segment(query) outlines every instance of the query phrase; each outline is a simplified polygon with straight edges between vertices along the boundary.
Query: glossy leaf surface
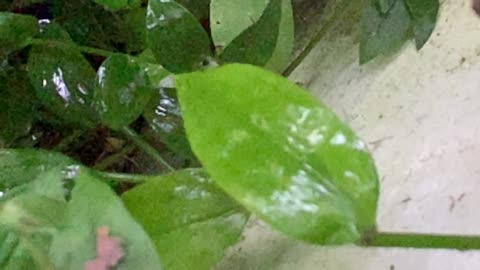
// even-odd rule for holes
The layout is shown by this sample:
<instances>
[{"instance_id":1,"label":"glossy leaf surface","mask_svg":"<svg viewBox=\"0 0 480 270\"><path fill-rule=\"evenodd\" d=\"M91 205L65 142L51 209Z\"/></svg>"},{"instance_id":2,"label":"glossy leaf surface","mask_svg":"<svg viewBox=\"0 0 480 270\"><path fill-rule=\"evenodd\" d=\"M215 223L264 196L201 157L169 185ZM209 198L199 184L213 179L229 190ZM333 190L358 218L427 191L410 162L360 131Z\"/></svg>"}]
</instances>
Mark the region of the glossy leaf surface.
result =
<instances>
[{"instance_id":1,"label":"glossy leaf surface","mask_svg":"<svg viewBox=\"0 0 480 270\"><path fill-rule=\"evenodd\" d=\"M282 0L271 0L259 20L254 24L245 30L232 41L224 50L220 57L224 62L231 62L246 63L259 66L264 66L271 58L276 47L279 33L279 27L281 19L282 7L281 8Z\"/></svg>"},{"instance_id":2,"label":"glossy leaf surface","mask_svg":"<svg viewBox=\"0 0 480 270\"><path fill-rule=\"evenodd\" d=\"M282 0L281 19L279 26L278 41L277 39L276 47L270 59L266 65L266 68L280 73L284 70L289 63L293 48L294 40L294 25L293 12L292 7L291 0Z\"/></svg>"},{"instance_id":3,"label":"glossy leaf surface","mask_svg":"<svg viewBox=\"0 0 480 270\"><path fill-rule=\"evenodd\" d=\"M94 97L101 120L104 124L113 129L119 129L128 125L140 116L145 106L148 102L153 92L150 88L150 84L145 69L141 67L134 59L122 54L116 54L106 59L97 72L97 80Z\"/></svg>"},{"instance_id":4,"label":"glossy leaf surface","mask_svg":"<svg viewBox=\"0 0 480 270\"><path fill-rule=\"evenodd\" d=\"M202 169L188 169L161 176L149 178L147 182L128 191L121 196L127 208L147 232L155 244L159 255L162 259L165 269L182 270L196 269L201 270L209 270L222 257L225 249L236 242L243 228L248 216L233 200L215 185Z\"/></svg>"},{"instance_id":5,"label":"glossy leaf surface","mask_svg":"<svg viewBox=\"0 0 480 270\"><path fill-rule=\"evenodd\" d=\"M213 41L215 45L224 48L246 29L256 23L259 19L270 1L268 0L246 0L242 1L228 0L212 0L210 6L210 23ZM243 12L238 12L240 10Z\"/></svg>"},{"instance_id":6,"label":"glossy leaf surface","mask_svg":"<svg viewBox=\"0 0 480 270\"><path fill-rule=\"evenodd\" d=\"M396 1L387 13L383 14L377 9L373 3L367 6L363 19L360 41L360 63L365 63L371 60L381 54L385 54L393 52L401 46L405 40L409 38L410 21L410 16L403 0L396 0Z\"/></svg>"},{"instance_id":7,"label":"glossy leaf surface","mask_svg":"<svg viewBox=\"0 0 480 270\"><path fill-rule=\"evenodd\" d=\"M199 68L204 60L211 56L210 40L207 34L195 17L184 7L173 1L151 0L148 5L146 20L147 39L147 43L149 47L153 52L158 62L168 70L175 73L192 71Z\"/></svg>"},{"instance_id":8,"label":"glossy leaf surface","mask_svg":"<svg viewBox=\"0 0 480 270\"><path fill-rule=\"evenodd\" d=\"M30 81L35 88L37 97L48 109L67 122L84 127L92 127L96 122L92 103L93 97L92 89L94 85L95 75L95 71L85 59L78 51L62 46L54 46L36 45L31 49L28 61L28 70Z\"/></svg>"},{"instance_id":9,"label":"glossy leaf surface","mask_svg":"<svg viewBox=\"0 0 480 270\"><path fill-rule=\"evenodd\" d=\"M162 142L166 144L170 150L183 157L193 159L193 155L183 126L183 120L181 116L178 101L174 93L173 89L166 89L160 88L145 108L143 115L152 129Z\"/></svg>"},{"instance_id":10,"label":"glossy leaf surface","mask_svg":"<svg viewBox=\"0 0 480 270\"><path fill-rule=\"evenodd\" d=\"M417 49L421 49L428 40L432 33L435 27L437 19L440 3L439 5L439 0L404 0L408 8L412 18L415 38L416 44Z\"/></svg>"},{"instance_id":11,"label":"glossy leaf surface","mask_svg":"<svg viewBox=\"0 0 480 270\"><path fill-rule=\"evenodd\" d=\"M16 49L20 49L28 45L30 39L38 33L38 27L37 20L32 16L26 15L22 15L6 12L0 12L0 57Z\"/></svg>"},{"instance_id":12,"label":"glossy leaf surface","mask_svg":"<svg viewBox=\"0 0 480 270\"><path fill-rule=\"evenodd\" d=\"M378 181L374 163L363 142L327 108L288 80L272 73L250 65L231 64L217 69L177 76L177 84L180 102L188 136L194 152L212 177L223 189L250 210L256 213L275 228L289 235L307 241L320 244L336 244L357 241L361 234L374 226L378 189Z\"/></svg>"}]
</instances>

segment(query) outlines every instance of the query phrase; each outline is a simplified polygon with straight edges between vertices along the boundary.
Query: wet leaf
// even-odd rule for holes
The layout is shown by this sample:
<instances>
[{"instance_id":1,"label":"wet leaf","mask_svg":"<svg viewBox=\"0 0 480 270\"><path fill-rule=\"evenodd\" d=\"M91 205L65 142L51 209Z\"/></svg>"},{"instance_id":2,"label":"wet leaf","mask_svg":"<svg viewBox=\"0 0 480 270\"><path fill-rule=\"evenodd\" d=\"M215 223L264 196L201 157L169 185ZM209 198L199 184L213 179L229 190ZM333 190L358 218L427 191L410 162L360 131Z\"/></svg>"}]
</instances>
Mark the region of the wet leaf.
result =
<instances>
[{"instance_id":1,"label":"wet leaf","mask_svg":"<svg viewBox=\"0 0 480 270\"><path fill-rule=\"evenodd\" d=\"M93 0L97 3L104 6L113 11L114 11L127 8L133 8L140 7L141 3L141 0Z\"/></svg>"},{"instance_id":2,"label":"wet leaf","mask_svg":"<svg viewBox=\"0 0 480 270\"><path fill-rule=\"evenodd\" d=\"M228 45L245 30L257 22L263 13L269 2L269 0L246 0L242 1L228 0L212 0L210 6L210 23L213 41L215 45L224 48ZM243 12L239 12L240 9Z\"/></svg>"},{"instance_id":3,"label":"wet leaf","mask_svg":"<svg viewBox=\"0 0 480 270\"><path fill-rule=\"evenodd\" d=\"M257 214L275 228L293 237L317 244L333 244L348 243L358 240L362 233L374 226L378 189L378 179L373 161L363 142L327 108L304 91L286 79L272 73L250 65L231 64L217 69L181 75L176 80L180 103L187 133L194 152L217 184L248 209Z\"/></svg>"},{"instance_id":4,"label":"wet leaf","mask_svg":"<svg viewBox=\"0 0 480 270\"><path fill-rule=\"evenodd\" d=\"M281 6L282 0L271 0L259 20L254 24L245 30L232 41L224 50L220 57L223 61L230 62L246 63L260 66L264 66L271 58L276 47L279 33L279 26L281 19Z\"/></svg>"},{"instance_id":5,"label":"wet leaf","mask_svg":"<svg viewBox=\"0 0 480 270\"><path fill-rule=\"evenodd\" d=\"M20 49L28 45L30 41L38 32L38 26L36 18L32 16L26 15L22 15L6 12L0 12L0 57L2 57L10 52L15 50Z\"/></svg>"},{"instance_id":6,"label":"wet leaf","mask_svg":"<svg viewBox=\"0 0 480 270\"><path fill-rule=\"evenodd\" d=\"M192 71L199 68L204 60L211 56L210 42L207 34L195 17L184 7L173 1L151 0L148 5L146 20L147 39L147 43L149 47L153 52L158 62L168 70L175 73Z\"/></svg>"},{"instance_id":7,"label":"wet leaf","mask_svg":"<svg viewBox=\"0 0 480 270\"><path fill-rule=\"evenodd\" d=\"M362 23L360 42L360 63L362 64L367 62L379 55L391 53L400 47L410 36L410 16L403 1L404 0L397 0L391 8L386 14L382 14L373 4L368 5L365 12Z\"/></svg>"},{"instance_id":8,"label":"wet leaf","mask_svg":"<svg viewBox=\"0 0 480 270\"><path fill-rule=\"evenodd\" d=\"M147 182L128 191L121 196L128 210L143 227L154 242L165 269L174 270L209 269L222 258L225 249L236 242L243 228L248 216L239 206L213 183L202 169L189 169L155 177L150 177Z\"/></svg>"},{"instance_id":9,"label":"wet leaf","mask_svg":"<svg viewBox=\"0 0 480 270\"><path fill-rule=\"evenodd\" d=\"M106 59L97 72L97 80L94 97L101 120L104 124L113 129L119 129L128 125L140 116L145 106L148 102L153 92L150 88L149 80L145 71L134 59L122 54L116 54Z\"/></svg>"},{"instance_id":10,"label":"wet leaf","mask_svg":"<svg viewBox=\"0 0 480 270\"><path fill-rule=\"evenodd\" d=\"M183 120L181 117L180 110L176 96L172 94L173 90L169 89L160 88L145 108L143 115L152 129L162 142L166 144L170 150L185 158L194 159L183 125Z\"/></svg>"},{"instance_id":11,"label":"wet leaf","mask_svg":"<svg viewBox=\"0 0 480 270\"><path fill-rule=\"evenodd\" d=\"M137 61L140 66L145 72L149 79L152 88L156 89L162 87L162 82L167 76L171 74L171 73L167 71L164 67L155 63L156 61L152 51L148 49L140 54L137 58Z\"/></svg>"},{"instance_id":12,"label":"wet leaf","mask_svg":"<svg viewBox=\"0 0 480 270\"><path fill-rule=\"evenodd\" d=\"M293 48L294 40L294 27L293 14L291 0L282 0L282 15L279 27L279 31L278 38L275 49L271 57L271 58L265 66L266 68L280 73L284 70L289 63L291 56Z\"/></svg>"},{"instance_id":13,"label":"wet leaf","mask_svg":"<svg viewBox=\"0 0 480 270\"><path fill-rule=\"evenodd\" d=\"M66 215L64 228L53 236L50 254L55 265L60 269L82 269L87 261L96 258L96 229L105 225L109 228L111 237L120 238L125 254L120 264L116 266L116 270L137 269L150 269L154 270L161 269L158 257L153 244L141 227L132 217L124 207L121 201L108 186L86 170L79 170L75 178L75 186L72 192L72 197L65 209Z\"/></svg>"},{"instance_id":14,"label":"wet leaf","mask_svg":"<svg viewBox=\"0 0 480 270\"><path fill-rule=\"evenodd\" d=\"M32 47L29 57L27 67L30 80L36 91L37 98L51 111L66 122L83 127L91 127L95 125L96 121L92 103L92 92L95 76L94 70L81 54L77 51L64 46L53 46L37 45Z\"/></svg>"},{"instance_id":15,"label":"wet leaf","mask_svg":"<svg viewBox=\"0 0 480 270\"><path fill-rule=\"evenodd\" d=\"M421 49L425 44L428 40L432 33L435 27L437 19L440 3L439 5L439 0L405 0L405 2L411 15L413 23L413 27L417 49Z\"/></svg>"}]
</instances>

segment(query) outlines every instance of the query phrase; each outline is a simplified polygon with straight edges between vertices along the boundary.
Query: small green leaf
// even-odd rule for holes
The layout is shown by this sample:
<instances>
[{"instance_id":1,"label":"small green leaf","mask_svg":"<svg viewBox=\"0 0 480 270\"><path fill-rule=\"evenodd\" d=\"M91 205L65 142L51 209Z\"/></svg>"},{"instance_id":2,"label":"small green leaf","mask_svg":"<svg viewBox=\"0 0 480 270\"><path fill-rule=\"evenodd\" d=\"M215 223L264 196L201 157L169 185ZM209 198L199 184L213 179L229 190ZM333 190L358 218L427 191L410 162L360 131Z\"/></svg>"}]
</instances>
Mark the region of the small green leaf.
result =
<instances>
[{"instance_id":1,"label":"small green leaf","mask_svg":"<svg viewBox=\"0 0 480 270\"><path fill-rule=\"evenodd\" d=\"M397 0L393 6L386 14L382 14L375 6L373 3L367 6L366 11L363 18L360 41L360 63L363 64L371 60L381 54L391 53L399 48L410 36L410 16L403 1L404 0Z\"/></svg>"},{"instance_id":2,"label":"small green leaf","mask_svg":"<svg viewBox=\"0 0 480 270\"><path fill-rule=\"evenodd\" d=\"M245 30L228 45L220 56L223 61L230 62L246 63L260 66L264 66L271 58L276 47L279 33L279 26L281 19L281 15L282 11L281 6L282 0L271 0L259 20L254 24Z\"/></svg>"},{"instance_id":3,"label":"small green leaf","mask_svg":"<svg viewBox=\"0 0 480 270\"><path fill-rule=\"evenodd\" d=\"M85 169L77 170L74 178L75 186L72 192L72 196L65 209L66 215L63 228L58 233L54 234L49 254L58 269L83 269L86 262L95 258L96 230L100 227L107 226L113 237L119 237L125 254L120 264L116 266L116 270L139 269L149 269L156 270L161 269L160 263L153 244L141 227L126 210L121 201L109 187Z\"/></svg>"},{"instance_id":4,"label":"small green leaf","mask_svg":"<svg viewBox=\"0 0 480 270\"><path fill-rule=\"evenodd\" d=\"M194 157L184 130L183 124L183 120L181 117L180 110L176 96L171 93L171 89L160 88L154 97L145 108L143 115L152 129L162 142L168 146L168 148L177 154L185 158L193 159Z\"/></svg>"},{"instance_id":5,"label":"small green leaf","mask_svg":"<svg viewBox=\"0 0 480 270\"><path fill-rule=\"evenodd\" d=\"M242 1L232 0L212 0L210 6L210 24L213 40L215 45L224 48L246 29L256 23L259 19L270 1L268 0L246 0ZM243 12L239 12L240 9Z\"/></svg>"},{"instance_id":6,"label":"small green leaf","mask_svg":"<svg viewBox=\"0 0 480 270\"><path fill-rule=\"evenodd\" d=\"M33 36L35 36L38 32L38 24L36 18L32 16L26 15L22 15L6 12L0 12L0 57L9 53L12 51L20 49L28 45Z\"/></svg>"},{"instance_id":7,"label":"small green leaf","mask_svg":"<svg viewBox=\"0 0 480 270\"><path fill-rule=\"evenodd\" d=\"M168 70L175 73L192 71L199 68L204 60L211 56L210 41L208 35L193 15L184 7L173 1L149 0L146 19L147 43L149 47L153 52L158 62Z\"/></svg>"},{"instance_id":8,"label":"small green leaf","mask_svg":"<svg viewBox=\"0 0 480 270\"><path fill-rule=\"evenodd\" d=\"M413 21L413 25L416 44L417 49L421 49L425 44L428 40L432 33L435 27L437 19L440 4L438 0L404 0L407 6L411 15Z\"/></svg>"},{"instance_id":9,"label":"small green leaf","mask_svg":"<svg viewBox=\"0 0 480 270\"><path fill-rule=\"evenodd\" d=\"M153 93L150 88L148 78L144 69L140 67L134 59L122 54L116 54L107 58L97 72L97 82L94 97L100 117L103 123L109 127L117 130L129 124L139 117L148 101Z\"/></svg>"},{"instance_id":10,"label":"small green leaf","mask_svg":"<svg viewBox=\"0 0 480 270\"><path fill-rule=\"evenodd\" d=\"M97 3L104 6L113 11L117 11L118 10L128 8L135 8L140 7L141 3L141 0L93 0Z\"/></svg>"},{"instance_id":11,"label":"small green leaf","mask_svg":"<svg viewBox=\"0 0 480 270\"><path fill-rule=\"evenodd\" d=\"M234 64L207 71L181 75L176 80L180 103L187 133L194 152L217 184L248 209L256 213L275 228L289 235L310 242L321 244L333 244L348 243L358 240L362 234L374 226L378 191L378 179L373 161L363 142L327 108L297 86L286 79L257 67L246 65Z\"/></svg>"},{"instance_id":12,"label":"small green leaf","mask_svg":"<svg viewBox=\"0 0 480 270\"><path fill-rule=\"evenodd\" d=\"M165 268L171 270L209 270L222 257L225 249L236 242L248 217L239 205L238 205L214 184L203 170L190 169L150 178L147 182L128 191L121 196L127 208L147 232L154 242Z\"/></svg>"},{"instance_id":13,"label":"small green leaf","mask_svg":"<svg viewBox=\"0 0 480 270\"><path fill-rule=\"evenodd\" d=\"M291 0L282 0L282 15L279 27L279 33L277 42L276 47L269 62L265 66L266 68L280 73L284 70L289 63L291 56L293 48L294 40L294 23L292 7Z\"/></svg>"},{"instance_id":14,"label":"small green leaf","mask_svg":"<svg viewBox=\"0 0 480 270\"><path fill-rule=\"evenodd\" d=\"M163 66L157 64L153 64L156 62L155 57L150 49L146 49L137 57L137 61L141 68L143 68L145 72L149 79L152 88L158 88L162 87L162 80L166 77L171 74L171 73L166 70Z\"/></svg>"},{"instance_id":15,"label":"small green leaf","mask_svg":"<svg viewBox=\"0 0 480 270\"><path fill-rule=\"evenodd\" d=\"M94 70L81 54L77 51L64 46L54 46L53 44L48 46L44 45L37 45L32 48L29 56L27 69L29 74L30 81L36 91L37 98L50 110L63 120L70 123L84 127L91 127L95 125L96 121L93 106L91 89L93 89L95 74Z\"/></svg>"}]
</instances>

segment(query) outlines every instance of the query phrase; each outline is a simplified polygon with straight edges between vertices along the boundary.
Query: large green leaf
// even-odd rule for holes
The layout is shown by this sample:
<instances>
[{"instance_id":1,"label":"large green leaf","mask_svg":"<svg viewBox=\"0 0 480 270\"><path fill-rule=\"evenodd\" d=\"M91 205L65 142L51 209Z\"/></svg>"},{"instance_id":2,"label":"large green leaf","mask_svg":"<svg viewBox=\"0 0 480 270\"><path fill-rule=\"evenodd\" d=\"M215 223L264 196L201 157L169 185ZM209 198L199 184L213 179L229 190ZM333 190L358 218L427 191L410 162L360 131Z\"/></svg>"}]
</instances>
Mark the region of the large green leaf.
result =
<instances>
[{"instance_id":1,"label":"large green leaf","mask_svg":"<svg viewBox=\"0 0 480 270\"><path fill-rule=\"evenodd\" d=\"M236 242L248 217L244 210L215 185L202 169L188 169L156 177L151 177L147 182L128 191L121 196L127 208L147 232L154 242L165 269L172 270L209 270L222 257L225 249Z\"/></svg>"},{"instance_id":2,"label":"large green leaf","mask_svg":"<svg viewBox=\"0 0 480 270\"><path fill-rule=\"evenodd\" d=\"M440 3L439 5L439 0L404 0L408 8L412 18L415 38L416 44L417 49L421 49L428 40L432 33L435 27L437 19Z\"/></svg>"},{"instance_id":3,"label":"large green leaf","mask_svg":"<svg viewBox=\"0 0 480 270\"><path fill-rule=\"evenodd\" d=\"M371 0L376 2L374 3L376 4L379 11L384 14L388 12L395 3L398 0Z\"/></svg>"},{"instance_id":4,"label":"large green leaf","mask_svg":"<svg viewBox=\"0 0 480 270\"><path fill-rule=\"evenodd\" d=\"M266 68L280 73L284 70L289 63L293 48L294 40L294 24L292 7L291 0L282 0L282 15L279 27L279 31L278 38L275 49L271 57L271 58L265 66Z\"/></svg>"},{"instance_id":5,"label":"large green leaf","mask_svg":"<svg viewBox=\"0 0 480 270\"><path fill-rule=\"evenodd\" d=\"M360 41L360 63L365 63L371 60L381 54L387 54L392 52L399 48L410 36L410 16L403 1L404 0L396 0L395 4L390 9L386 14L384 14L376 8L373 2L367 7L363 18Z\"/></svg>"},{"instance_id":6,"label":"large green leaf","mask_svg":"<svg viewBox=\"0 0 480 270\"><path fill-rule=\"evenodd\" d=\"M23 48L28 45L32 37L38 33L38 27L37 20L32 16L26 15L22 15L6 12L0 12L0 57L14 50Z\"/></svg>"},{"instance_id":7,"label":"large green leaf","mask_svg":"<svg viewBox=\"0 0 480 270\"><path fill-rule=\"evenodd\" d=\"M281 19L281 6L282 0L271 0L259 20L254 24L245 30L230 43L224 50L220 57L223 61L230 62L246 63L261 66L266 65L270 58L271 58L276 47L279 33L279 26Z\"/></svg>"},{"instance_id":8,"label":"large green leaf","mask_svg":"<svg viewBox=\"0 0 480 270\"><path fill-rule=\"evenodd\" d=\"M121 9L128 8L135 8L140 6L142 1L140 0L94 0L95 2L108 8L114 11Z\"/></svg>"},{"instance_id":9,"label":"large green leaf","mask_svg":"<svg viewBox=\"0 0 480 270\"><path fill-rule=\"evenodd\" d=\"M57 46L51 45L37 45L32 48L28 61L28 70L30 81L35 88L38 99L50 110L67 122L85 127L91 127L96 123L91 91L93 87L96 73L79 51L61 45Z\"/></svg>"},{"instance_id":10,"label":"large green leaf","mask_svg":"<svg viewBox=\"0 0 480 270\"><path fill-rule=\"evenodd\" d=\"M95 250L96 230L100 227L107 226L113 237L120 238L125 256L115 269L149 269L156 270L161 269L159 260L153 244L142 228L132 217L124 207L121 201L108 186L86 170L79 170L74 178L75 186L72 192L72 197L65 209L66 215L64 228L53 236L50 254L55 265L60 269L83 269L85 262L95 258Z\"/></svg>"},{"instance_id":11,"label":"large green leaf","mask_svg":"<svg viewBox=\"0 0 480 270\"><path fill-rule=\"evenodd\" d=\"M210 24L212 36L215 45L224 48L246 29L254 24L258 21L269 2L269 0L246 0L242 1L230 0L212 0L210 6ZM239 12L240 9L243 12Z\"/></svg>"},{"instance_id":12,"label":"large green leaf","mask_svg":"<svg viewBox=\"0 0 480 270\"><path fill-rule=\"evenodd\" d=\"M153 52L158 62L170 71L175 73L191 71L199 68L204 60L211 56L211 51L209 38L207 34L195 17L184 7L173 1L153 0L149 0L146 19L147 41L148 46Z\"/></svg>"},{"instance_id":13,"label":"large green leaf","mask_svg":"<svg viewBox=\"0 0 480 270\"><path fill-rule=\"evenodd\" d=\"M161 269L154 246L141 227L134 221L117 196L88 169L78 165L64 156L43 151L27 150L14 150L2 149L0 153L0 163L3 167L0 184L8 177L14 179L9 181L21 184L1 195L9 198L0 202L0 239L6 236L19 243L5 246L0 244L0 254L9 253L4 257L0 256L0 265L4 264L14 270L16 264L26 269L69 269L83 269L86 262L96 257L96 230L101 227L106 227L110 230L112 237L119 237L125 255L116 269ZM23 168L24 176L19 172ZM72 183L69 188L65 183ZM12 199L11 192L15 195ZM18 182L14 177L19 178Z\"/></svg>"},{"instance_id":14,"label":"large green leaf","mask_svg":"<svg viewBox=\"0 0 480 270\"><path fill-rule=\"evenodd\" d=\"M194 152L212 177L223 189L250 210L256 213L275 228L291 236L314 243L325 244L348 243L359 239L362 233L374 226L378 191L378 181L374 163L363 142L327 108L297 86L286 79L272 73L250 65L232 64L217 69L177 76L177 84L180 103L187 133Z\"/></svg>"},{"instance_id":15,"label":"large green leaf","mask_svg":"<svg viewBox=\"0 0 480 270\"><path fill-rule=\"evenodd\" d=\"M128 125L140 116L151 96L154 92L150 88L149 80L144 68L141 68L135 59L123 54L115 54L106 59L97 72L97 82L94 96L98 111L101 119L104 124L113 129L119 129Z\"/></svg>"}]
</instances>

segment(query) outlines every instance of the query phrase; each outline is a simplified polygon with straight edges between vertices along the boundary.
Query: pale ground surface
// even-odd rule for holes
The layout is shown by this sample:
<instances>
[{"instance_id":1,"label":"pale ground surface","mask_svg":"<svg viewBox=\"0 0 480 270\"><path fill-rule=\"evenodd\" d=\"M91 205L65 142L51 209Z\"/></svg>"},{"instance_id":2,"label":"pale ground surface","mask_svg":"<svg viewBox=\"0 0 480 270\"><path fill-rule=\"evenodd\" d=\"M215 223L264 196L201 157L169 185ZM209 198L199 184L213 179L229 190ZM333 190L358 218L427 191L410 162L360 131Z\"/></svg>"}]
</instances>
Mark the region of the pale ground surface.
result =
<instances>
[{"instance_id":1,"label":"pale ground surface","mask_svg":"<svg viewBox=\"0 0 480 270\"><path fill-rule=\"evenodd\" d=\"M317 47L291 77L293 81L302 83L317 97L330 106L368 142L376 161L381 179L381 190L377 222L381 231L393 231L462 234L480 234L480 216L477 209L480 204L480 21L470 9L470 0L445 0L442 5L440 18L436 31L424 50L417 53L411 43L405 46L400 53L390 57L382 57L363 67L359 67L357 47L352 47L352 31L341 25ZM244 240L230 250L228 256L218 265L217 270L285 270L289 269L302 270L318 269L333 270L455 270L480 269L480 252L463 252L443 250L423 250L359 248L355 247L325 248L312 246L287 239L254 220L246 231ZM333 47L329 40L337 40Z\"/></svg>"}]
</instances>

